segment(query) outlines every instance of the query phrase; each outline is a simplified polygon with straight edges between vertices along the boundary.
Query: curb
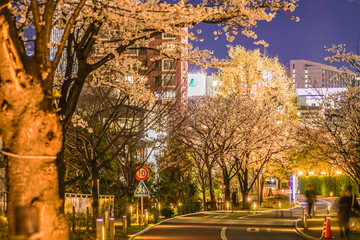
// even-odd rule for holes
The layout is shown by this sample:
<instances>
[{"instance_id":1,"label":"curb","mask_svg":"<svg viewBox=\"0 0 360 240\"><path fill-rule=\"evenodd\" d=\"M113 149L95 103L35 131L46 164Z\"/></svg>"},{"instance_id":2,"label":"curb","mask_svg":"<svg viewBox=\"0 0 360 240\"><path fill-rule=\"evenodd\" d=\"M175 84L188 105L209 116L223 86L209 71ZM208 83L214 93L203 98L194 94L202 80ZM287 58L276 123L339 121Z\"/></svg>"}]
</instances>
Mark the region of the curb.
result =
<instances>
[{"instance_id":1,"label":"curb","mask_svg":"<svg viewBox=\"0 0 360 240\"><path fill-rule=\"evenodd\" d=\"M129 240L133 240L138 236L148 231L156 226L157 226L163 223L171 220L176 218L186 216L198 214L203 212L194 212L196 213L191 213L182 215L167 219L161 221L153 225L148 227L132 236L132 237L129 238Z\"/></svg>"},{"instance_id":2,"label":"curb","mask_svg":"<svg viewBox=\"0 0 360 240\"><path fill-rule=\"evenodd\" d=\"M295 229L294 229L297 234L302 237L306 239L313 240L318 240L318 238L316 238L305 233L298 228L298 222L303 220L301 219L303 218L298 218L295 223Z\"/></svg>"}]
</instances>

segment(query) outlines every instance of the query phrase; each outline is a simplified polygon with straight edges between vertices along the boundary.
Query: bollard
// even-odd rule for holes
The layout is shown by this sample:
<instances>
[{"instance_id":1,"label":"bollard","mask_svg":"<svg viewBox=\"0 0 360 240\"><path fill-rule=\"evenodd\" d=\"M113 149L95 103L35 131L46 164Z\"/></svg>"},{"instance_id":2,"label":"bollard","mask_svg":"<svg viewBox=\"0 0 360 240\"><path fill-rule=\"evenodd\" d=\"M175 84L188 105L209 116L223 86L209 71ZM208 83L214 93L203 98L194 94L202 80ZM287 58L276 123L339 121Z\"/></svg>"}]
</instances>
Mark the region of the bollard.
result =
<instances>
[{"instance_id":1,"label":"bollard","mask_svg":"<svg viewBox=\"0 0 360 240\"><path fill-rule=\"evenodd\" d=\"M304 229L307 229L308 225L307 224L307 214L305 211L303 221L304 227Z\"/></svg>"},{"instance_id":2,"label":"bollard","mask_svg":"<svg viewBox=\"0 0 360 240\"><path fill-rule=\"evenodd\" d=\"M97 218L96 221L96 240L103 240L103 233L104 235L103 230L104 232L103 225L103 219L101 218Z\"/></svg>"},{"instance_id":3,"label":"bollard","mask_svg":"<svg viewBox=\"0 0 360 240\"><path fill-rule=\"evenodd\" d=\"M86 230L89 231L89 224L90 220L89 207L87 207L86 210Z\"/></svg>"},{"instance_id":4,"label":"bollard","mask_svg":"<svg viewBox=\"0 0 360 240\"><path fill-rule=\"evenodd\" d=\"M109 225L110 229L109 230L110 240L115 240L115 227L114 223L115 219L112 217L110 218L109 219Z\"/></svg>"},{"instance_id":5,"label":"bollard","mask_svg":"<svg viewBox=\"0 0 360 240\"><path fill-rule=\"evenodd\" d=\"M145 225L148 225L148 221L149 217L147 209L145 209Z\"/></svg>"},{"instance_id":6,"label":"bollard","mask_svg":"<svg viewBox=\"0 0 360 240\"><path fill-rule=\"evenodd\" d=\"M230 202L226 201L226 206L228 212L229 210L229 203Z\"/></svg>"},{"instance_id":7,"label":"bollard","mask_svg":"<svg viewBox=\"0 0 360 240\"><path fill-rule=\"evenodd\" d=\"M123 234L126 235L127 229L127 216L125 215L123 215L123 223L122 221L123 227Z\"/></svg>"},{"instance_id":8,"label":"bollard","mask_svg":"<svg viewBox=\"0 0 360 240\"><path fill-rule=\"evenodd\" d=\"M109 217L109 211L105 211L104 216L104 221L105 229L109 229L109 219L110 215Z\"/></svg>"},{"instance_id":9,"label":"bollard","mask_svg":"<svg viewBox=\"0 0 360 240\"><path fill-rule=\"evenodd\" d=\"M73 219L72 224L72 231L74 234L75 230L75 226L76 216L75 211L75 207L73 204L72 208L73 212L72 214L73 216L72 221Z\"/></svg>"},{"instance_id":10,"label":"bollard","mask_svg":"<svg viewBox=\"0 0 360 240\"><path fill-rule=\"evenodd\" d=\"M314 202L313 207L313 216L317 215L316 214L316 206Z\"/></svg>"},{"instance_id":11,"label":"bollard","mask_svg":"<svg viewBox=\"0 0 360 240\"><path fill-rule=\"evenodd\" d=\"M302 215L304 219L305 211L306 213L305 207L302 207Z\"/></svg>"},{"instance_id":12,"label":"bollard","mask_svg":"<svg viewBox=\"0 0 360 240\"><path fill-rule=\"evenodd\" d=\"M328 204L326 210L327 208L327 214L330 214L330 206L332 205Z\"/></svg>"}]
</instances>

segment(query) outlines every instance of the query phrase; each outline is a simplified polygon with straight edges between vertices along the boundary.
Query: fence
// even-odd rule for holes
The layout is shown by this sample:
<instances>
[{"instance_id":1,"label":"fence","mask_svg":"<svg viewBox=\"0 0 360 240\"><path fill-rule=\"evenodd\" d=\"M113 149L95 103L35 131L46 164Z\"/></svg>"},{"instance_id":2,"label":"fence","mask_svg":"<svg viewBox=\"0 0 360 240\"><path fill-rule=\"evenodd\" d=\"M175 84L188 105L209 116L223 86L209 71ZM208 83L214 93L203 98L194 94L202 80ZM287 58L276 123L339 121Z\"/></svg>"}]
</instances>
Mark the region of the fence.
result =
<instances>
[{"instance_id":1,"label":"fence","mask_svg":"<svg viewBox=\"0 0 360 240\"><path fill-rule=\"evenodd\" d=\"M7 203L8 193L6 192L0 192L0 212L6 212L7 208Z\"/></svg>"},{"instance_id":2,"label":"fence","mask_svg":"<svg viewBox=\"0 0 360 240\"><path fill-rule=\"evenodd\" d=\"M75 212L78 213L87 213L87 208L89 212L92 208L91 203L91 194L82 194L70 193L66 193L65 196L65 213L72 213L73 211L73 207L75 207ZM105 211L109 211L110 215L113 216L114 204L114 195L99 195L99 207L100 211L103 215ZM6 212L7 208L8 194L7 192L0 192L0 212Z\"/></svg>"},{"instance_id":3,"label":"fence","mask_svg":"<svg viewBox=\"0 0 360 240\"><path fill-rule=\"evenodd\" d=\"M87 208L89 212L92 208L91 203L91 201L92 203L91 194L83 194L69 193L65 193L65 205L64 207L65 213L72 213L74 209L76 213L87 213ZM99 209L102 217L103 216L104 216L106 210L110 213L110 216L113 216L114 206L114 195L99 195Z\"/></svg>"}]
</instances>

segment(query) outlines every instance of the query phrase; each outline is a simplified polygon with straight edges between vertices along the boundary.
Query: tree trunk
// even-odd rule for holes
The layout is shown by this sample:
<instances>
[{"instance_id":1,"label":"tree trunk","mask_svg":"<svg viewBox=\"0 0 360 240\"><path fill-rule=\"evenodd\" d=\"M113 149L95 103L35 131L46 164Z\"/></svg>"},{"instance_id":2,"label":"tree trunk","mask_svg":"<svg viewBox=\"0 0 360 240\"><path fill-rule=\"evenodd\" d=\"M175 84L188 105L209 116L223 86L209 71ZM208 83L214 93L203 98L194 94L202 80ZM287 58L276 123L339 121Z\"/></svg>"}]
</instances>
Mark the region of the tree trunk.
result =
<instances>
[{"instance_id":1,"label":"tree trunk","mask_svg":"<svg viewBox=\"0 0 360 240\"><path fill-rule=\"evenodd\" d=\"M264 190L265 182L263 177L262 176L260 183L260 203L264 202L263 201L264 194Z\"/></svg>"},{"instance_id":2,"label":"tree trunk","mask_svg":"<svg viewBox=\"0 0 360 240\"><path fill-rule=\"evenodd\" d=\"M127 224L129 228L131 225L131 219L132 215L131 217L132 214L130 210L130 206L132 206L132 194L131 196L127 195L126 198L125 213L125 214L127 217ZM155 210L156 212L156 209Z\"/></svg>"},{"instance_id":3,"label":"tree trunk","mask_svg":"<svg viewBox=\"0 0 360 240\"><path fill-rule=\"evenodd\" d=\"M230 202L231 197L230 186L230 181L227 170L225 169L227 168L223 168L223 178L225 190L225 201Z\"/></svg>"},{"instance_id":4,"label":"tree trunk","mask_svg":"<svg viewBox=\"0 0 360 240\"><path fill-rule=\"evenodd\" d=\"M248 170L246 167L244 170L243 179L240 174L240 173L237 174L240 187L242 195L243 202L242 203L243 206L241 207L244 209L249 209L249 205L250 207L248 200L249 193L248 180Z\"/></svg>"},{"instance_id":5,"label":"tree trunk","mask_svg":"<svg viewBox=\"0 0 360 240\"><path fill-rule=\"evenodd\" d=\"M245 209L249 209L250 207L249 200L248 202L249 193L248 189L244 189L246 190L242 191L242 198L243 204L242 208Z\"/></svg>"},{"instance_id":6,"label":"tree trunk","mask_svg":"<svg viewBox=\"0 0 360 240\"><path fill-rule=\"evenodd\" d=\"M211 206L211 210L216 210L216 202L214 190L212 180L212 175L211 170L212 169L208 170L209 180L209 184L210 196Z\"/></svg>"},{"instance_id":7,"label":"tree trunk","mask_svg":"<svg viewBox=\"0 0 360 240\"><path fill-rule=\"evenodd\" d=\"M204 210L207 210L205 209L206 205L206 189L204 186L202 190L203 202Z\"/></svg>"},{"instance_id":8,"label":"tree trunk","mask_svg":"<svg viewBox=\"0 0 360 240\"><path fill-rule=\"evenodd\" d=\"M99 178L98 173L99 172L95 169L93 169L91 179L92 177L92 195L91 193L92 199L92 229L96 229L96 218L100 217L99 206L99 197L97 183Z\"/></svg>"},{"instance_id":9,"label":"tree trunk","mask_svg":"<svg viewBox=\"0 0 360 240\"><path fill-rule=\"evenodd\" d=\"M0 14L0 108L0 133L4 146L4 153L9 156L7 172L9 191L9 202L7 215L9 226L10 239L14 239L17 234L33 234L39 231L41 240L61 240L68 239L68 226L64 217L59 210L62 204L58 192L58 177L55 159L62 146L62 131L60 123L53 107L53 100L51 96L45 95L46 90L42 88L42 80L48 73L44 66L38 63L37 59L26 58L23 50L16 42L17 37L13 31L13 27L8 24L12 21L10 16L6 13L7 9L3 8ZM15 213L30 213L34 213L30 218L21 216Z\"/></svg>"},{"instance_id":10,"label":"tree trunk","mask_svg":"<svg viewBox=\"0 0 360 240\"><path fill-rule=\"evenodd\" d=\"M63 138L61 151L57 154L56 162L58 173L59 194L59 198L62 200L62 204L60 208L60 212L63 213L64 213L65 194L65 176L66 168L64 162L65 141L65 133L63 130Z\"/></svg>"}]
</instances>

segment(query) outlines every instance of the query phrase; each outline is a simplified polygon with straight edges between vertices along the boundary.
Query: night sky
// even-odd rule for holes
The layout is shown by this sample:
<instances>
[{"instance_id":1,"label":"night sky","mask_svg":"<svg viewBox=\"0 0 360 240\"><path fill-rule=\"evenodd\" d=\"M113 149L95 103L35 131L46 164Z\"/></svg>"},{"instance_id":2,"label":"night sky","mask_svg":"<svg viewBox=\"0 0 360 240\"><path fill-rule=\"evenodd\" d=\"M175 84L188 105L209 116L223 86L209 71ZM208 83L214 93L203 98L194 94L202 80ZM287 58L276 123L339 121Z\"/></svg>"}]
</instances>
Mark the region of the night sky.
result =
<instances>
[{"instance_id":1,"label":"night sky","mask_svg":"<svg viewBox=\"0 0 360 240\"><path fill-rule=\"evenodd\" d=\"M350 51L356 52L356 39L358 39L360 49L360 0L299 0L297 9L291 14L300 18L300 22L296 22L291 20L286 16L278 14L272 22L259 22L257 30L258 39L264 39L269 45L267 51L270 56L278 56L283 65L289 63L290 59L304 59L329 64L324 58L328 53L324 51L324 46L330 46L333 44L346 44L346 48ZM205 38L205 42L193 42L193 46L197 46L201 49L207 49L214 50L214 54L219 58L225 58L227 55L227 49L226 45L242 45L248 49L263 48L252 43L254 41L238 35L236 40L229 44L223 36L217 40L210 39L206 39L206 36L210 36L214 29L207 26L203 25L199 27L203 30ZM210 69L206 72L212 72Z\"/></svg>"}]
</instances>

